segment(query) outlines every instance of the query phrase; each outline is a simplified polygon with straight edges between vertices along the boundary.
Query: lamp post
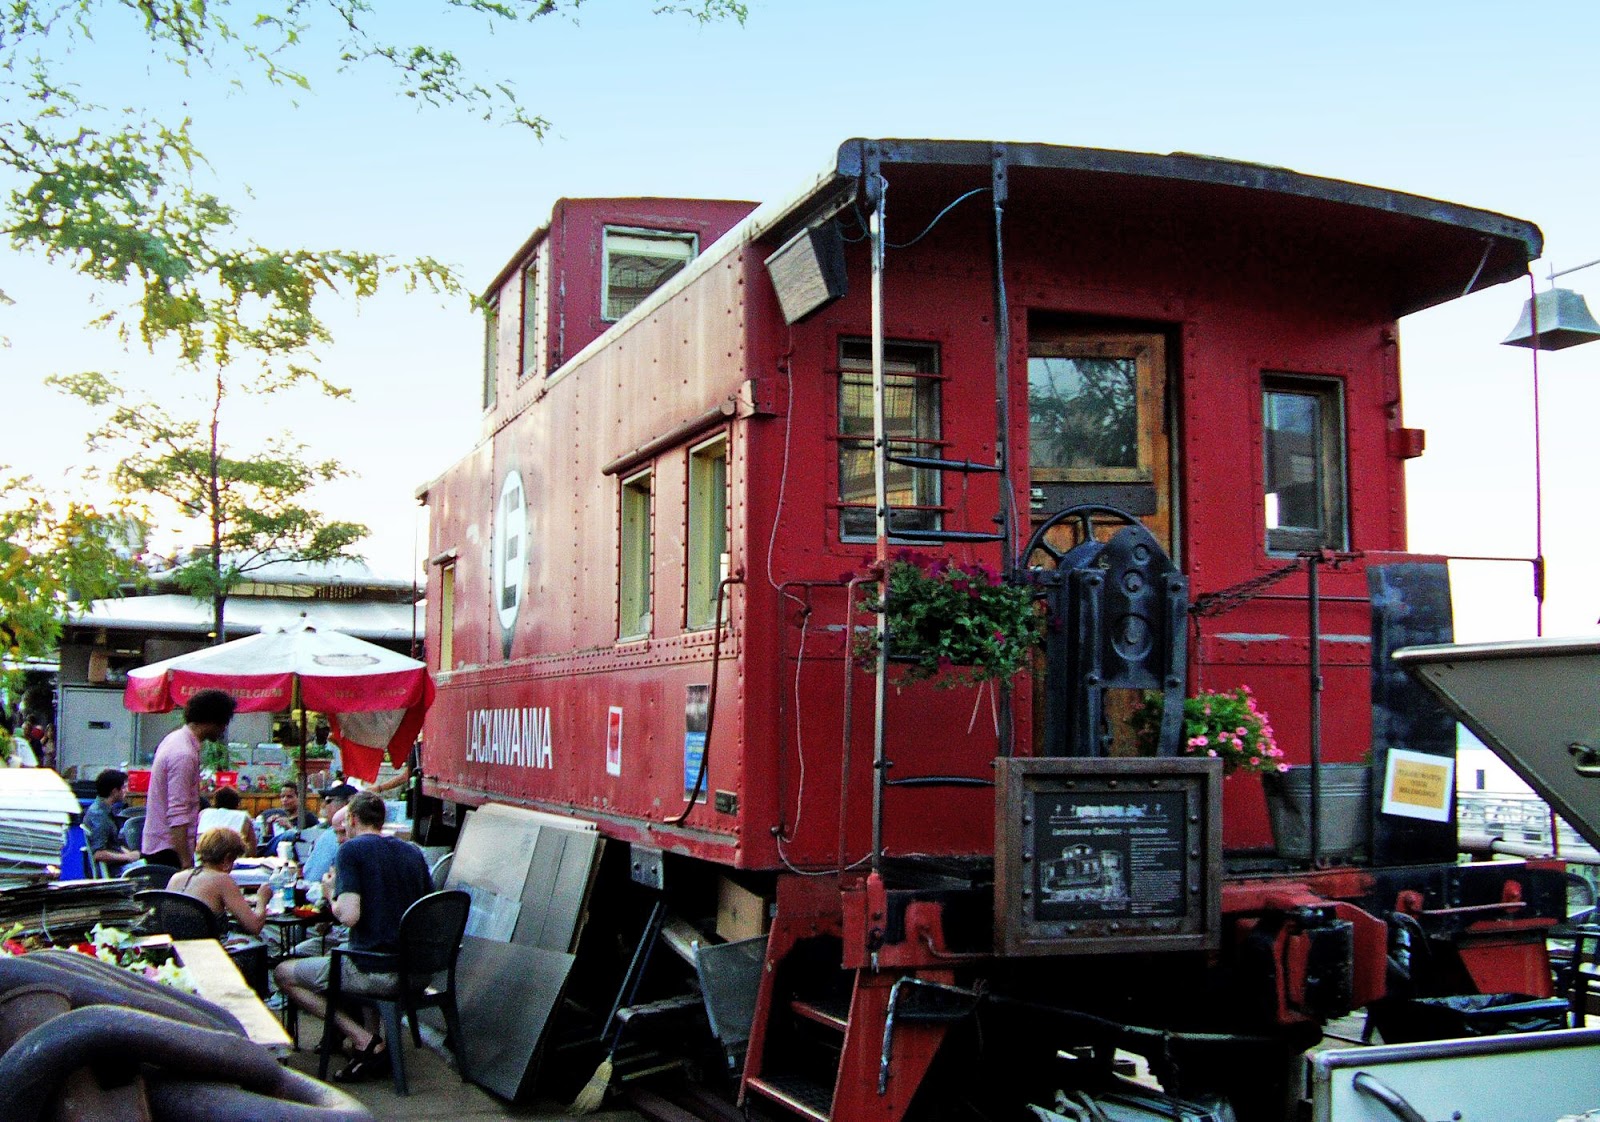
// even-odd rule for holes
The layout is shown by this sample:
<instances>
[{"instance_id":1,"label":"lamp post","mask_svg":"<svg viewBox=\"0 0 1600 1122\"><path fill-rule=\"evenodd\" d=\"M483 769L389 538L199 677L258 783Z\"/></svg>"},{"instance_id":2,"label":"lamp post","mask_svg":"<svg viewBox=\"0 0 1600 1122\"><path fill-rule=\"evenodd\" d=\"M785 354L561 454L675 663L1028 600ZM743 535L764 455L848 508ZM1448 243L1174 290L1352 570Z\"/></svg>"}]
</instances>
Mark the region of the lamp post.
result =
<instances>
[{"instance_id":1,"label":"lamp post","mask_svg":"<svg viewBox=\"0 0 1600 1122\"><path fill-rule=\"evenodd\" d=\"M1530 294L1517 325L1502 344L1530 349L1532 370L1535 506L1534 592L1536 604L1536 635L1542 636L1546 582L1545 556L1543 552L1542 471L1539 360L1539 351L1556 351L1600 339L1600 325L1594 320L1581 294L1554 286L1554 279L1599 264L1599 259L1549 274L1551 288L1539 293L1531 268L1528 274Z\"/></svg>"}]
</instances>

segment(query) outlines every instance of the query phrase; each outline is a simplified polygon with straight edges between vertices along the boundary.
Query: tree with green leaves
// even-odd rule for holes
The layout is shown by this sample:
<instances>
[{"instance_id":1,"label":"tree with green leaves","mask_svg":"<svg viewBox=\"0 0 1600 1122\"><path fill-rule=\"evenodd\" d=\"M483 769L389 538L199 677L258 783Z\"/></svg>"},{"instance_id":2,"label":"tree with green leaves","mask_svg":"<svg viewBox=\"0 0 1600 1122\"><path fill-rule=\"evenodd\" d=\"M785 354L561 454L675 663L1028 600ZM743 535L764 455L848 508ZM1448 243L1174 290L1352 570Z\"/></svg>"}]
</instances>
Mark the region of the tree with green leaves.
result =
<instances>
[{"instance_id":1,"label":"tree with green leaves","mask_svg":"<svg viewBox=\"0 0 1600 1122\"><path fill-rule=\"evenodd\" d=\"M66 614L116 590L136 577L138 570L133 558L140 548L140 526L120 511L105 512L83 504L53 502L31 479L11 476L0 482L0 489L7 497L7 505L0 508L0 680L8 695L15 692L26 661L53 656ZM0 724L0 762L11 757L11 734Z\"/></svg>"},{"instance_id":2,"label":"tree with green leaves","mask_svg":"<svg viewBox=\"0 0 1600 1122\"><path fill-rule=\"evenodd\" d=\"M188 588L213 600L220 642L222 601L250 564L271 553L309 559L344 555L360 533L352 523L326 522L303 505L304 490L342 471L284 440L250 456L231 450L219 434L223 404L239 393L271 394L309 381L335 397L343 393L316 373L316 348L331 341L320 311L328 299L368 298L385 280L452 294L461 291L451 272L429 257L405 261L354 250L264 246L243 234L235 210L204 186L208 167L193 138L191 118L171 119L145 107L99 103L69 76L110 43L119 59L142 56L149 67L188 76L202 69L295 92L310 85L305 74L331 54L341 68L380 65L404 97L426 106L451 105L543 134L549 122L522 106L511 83L482 76L451 48L407 41L408 17L451 15L507 30L573 14L583 0L437 0L425 6L381 6L365 0L17 0L0 10L0 230L17 250L35 253L103 285L108 297L94 322L165 360L197 385L209 386L210 416L180 417L124 390L102 374L63 375L62 387L110 413L90 441L128 452L111 474L124 494L164 498L211 529L205 564L187 570ZM663 0L651 10L707 21L746 17L739 0ZM30 599L30 584L0 567L0 602L60 612L63 598ZM26 504L0 516L26 522L38 512ZM50 625L17 619L33 633L50 636ZM76 569L77 554L56 559L63 571Z\"/></svg>"},{"instance_id":3,"label":"tree with green leaves","mask_svg":"<svg viewBox=\"0 0 1600 1122\"><path fill-rule=\"evenodd\" d=\"M223 409L231 395L257 400L286 387L259 379L240 387L231 382L228 366L216 367L205 416L183 416L147 397L132 396L101 373L87 373L51 379L58 387L105 412L104 422L89 438L90 450L114 455L109 479L129 504L167 506L160 524L169 528L198 525L207 544L189 555L175 572L179 588L212 604L214 643L226 642L224 607L229 594L252 572L280 560L323 562L354 556L352 547L368 533L365 525L328 519L304 504L304 493L314 486L349 474L336 460L311 460L302 446L281 435L246 455L230 447L223 435ZM344 391L305 374L329 395L340 396Z\"/></svg>"}]
</instances>

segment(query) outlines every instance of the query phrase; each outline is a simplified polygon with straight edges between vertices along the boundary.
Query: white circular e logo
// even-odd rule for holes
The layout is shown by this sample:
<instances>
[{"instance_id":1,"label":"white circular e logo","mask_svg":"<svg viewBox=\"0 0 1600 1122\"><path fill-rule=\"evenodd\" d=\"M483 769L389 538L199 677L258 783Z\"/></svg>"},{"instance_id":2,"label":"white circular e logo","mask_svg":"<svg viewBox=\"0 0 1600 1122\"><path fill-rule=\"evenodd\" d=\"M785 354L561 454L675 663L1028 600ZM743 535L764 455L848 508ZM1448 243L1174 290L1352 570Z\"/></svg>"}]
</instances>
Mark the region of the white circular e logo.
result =
<instances>
[{"instance_id":1,"label":"white circular e logo","mask_svg":"<svg viewBox=\"0 0 1600 1122\"><path fill-rule=\"evenodd\" d=\"M522 597L527 564L525 545L527 521L523 487L519 472L511 469L503 480L496 512L493 548L493 592L501 626L510 631L515 621Z\"/></svg>"}]
</instances>

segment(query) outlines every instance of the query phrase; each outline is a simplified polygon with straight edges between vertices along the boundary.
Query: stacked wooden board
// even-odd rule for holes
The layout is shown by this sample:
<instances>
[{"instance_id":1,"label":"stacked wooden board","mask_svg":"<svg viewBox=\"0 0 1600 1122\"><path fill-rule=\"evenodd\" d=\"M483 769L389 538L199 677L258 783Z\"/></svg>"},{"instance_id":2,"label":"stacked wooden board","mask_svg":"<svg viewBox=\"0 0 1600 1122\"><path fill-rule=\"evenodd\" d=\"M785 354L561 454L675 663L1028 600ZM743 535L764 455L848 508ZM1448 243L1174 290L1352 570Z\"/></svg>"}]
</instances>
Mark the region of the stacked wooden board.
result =
<instances>
[{"instance_id":1,"label":"stacked wooden board","mask_svg":"<svg viewBox=\"0 0 1600 1122\"><path fill-rule=\"evenodd\" d=\"M98 923L127 928L138 918L142 910L132 897L139 885L129 880L88 880L37 884L0 889L0 932L9 933L20 924L14 938L40 937L55 944L77 941Z\"/></svg>"},{"instance_id":2,"label":"stacked wooden board","mask_svg":"<svg viewBox=\"0 0 1600 1122\"><path fill-rule=\"evenodd\" d=\"M81 810L80 804L65 781L52 770L44 768L0 768L0 887L39 880L52 867L59 867L68 829Z\"/></svg>"}]
</instances>

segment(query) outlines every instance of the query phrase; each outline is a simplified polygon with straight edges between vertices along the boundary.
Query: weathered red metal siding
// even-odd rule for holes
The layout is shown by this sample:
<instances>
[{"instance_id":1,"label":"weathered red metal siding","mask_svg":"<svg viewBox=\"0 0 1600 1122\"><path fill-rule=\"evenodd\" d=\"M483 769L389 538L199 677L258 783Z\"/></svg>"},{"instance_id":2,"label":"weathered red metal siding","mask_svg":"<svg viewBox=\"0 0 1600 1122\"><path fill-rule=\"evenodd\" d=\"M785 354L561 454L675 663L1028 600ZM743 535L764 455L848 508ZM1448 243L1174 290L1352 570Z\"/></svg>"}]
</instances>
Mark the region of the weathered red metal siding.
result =
<instances>
[{"instance_id":1,"label":"weathered red metal siding","mask_svg":"<svg viewBox=\"0 0 1600 1122\"><path fill-rule=\"evenodd\" d=\"M433 554L443 553L471 534L487 571L495 502L507 470L519 470L528 498L525 592L507 650L501 647L488 579L458 583L458 613L491 640L478 647L475 661L440 677L440 696L429 727L429 760L434 773L463 792L564 805L598 815L658 820L681 810L684 687L707 680L712 635L683 627L687 445L655 457L654 630L648 642L617 643L618 480L601 469L672 427L705 411L707 402L732 397L743 381L743 278L735 260L716 267L671 302L625 329L612 345L549 379L538 402L501 427L484 450L436 485L454 504L461 488L476 488L480 522L439 516L432 521ZM551 768L466 760L470 710L549 708ZM730 746L712 753L711 787L739 789L739 638L724 642L715 746ZM606 718L613 704L625 710L623 774L605 774ZM729 450L730 490L746 471L743 437L733 430ZM729 527L734 568L741 567L745 525L735 502ZM708 823L712 834L731 834L731 820Z\"/></svg>"},{"instance_id":2,"label":"weathered red metal siding","mask_svg":"<svg viewBox=\"0 0 1600 1122\"><path fill-rule=\"evenodd\" d=\"M870 333L865 245L849 249L850 295L792 330L783 324L761 261L772 246L743 247L539 392L491 441L436 488L433 551L487 549L490 510L506 467L519 465L530 498L528 591L506 661L499 655L492 612L457 629L457 661L482 660L441 677L441 697L429 726L429 760L450 794L532 800L593 815L619 835L746 866L823 865L837 860L843 807L847 861L865 854L870 824L871 679L857 675L850 766L840 773L847 649L843 579L868 563L873 546L837 541L837 340ZM1167 334L1178 554L1198 596L1281 566L1264 548L1260 380L1264 370L1335 377L1344 382L1351 546L1367 551L1404 548L1403 463L1389 452L1388 432L1400 424L1393 326L1381 294L1321 238L1264 204L1259 215L1119 210L1115 192L1064 199L1022 190L1007 211L1014 463L1027 463L1027 359L1030 316L1070 317L1081 324ZM661 825L682 810L684 687L707 681L711 635L682 628L687 443L655 456L654 632L648 643L616 643L618 480L600 469L739 391L748 380L777 413L728 421L733 614L723 658L707 788L738 795L737 815L697 807L683 831ZM886 335L939 343L946 456L992 460L995 438L990 218L981 200L953 213L917 247L889 253ZM1191 686L1253 685L1294 762L1307 758L1304 577L1291 577L1263 598L1206 622L1191 655ZM997 747L989 694L919 685L891 692L888 750L893 776L987 775ZM1365 573L1358 562L1324 577L1325 759L1357 760L1370 744ZM987 853L993 845L992 791L948 788L888 792L885 837L892 853ZM457 763L469 708L550 706L554 768ZM987 530L1000 503L992 477L946 478L947 528ZM962 187L909 182L892 193L891 240L909 237ZM1227 782L1227 844L1267 843L1258 781L1242 776ZM460 619L487 611L489 588L462 563L456 591ZM604 773L606 713L624 707L623 776ZM580 238L575 202L558 211L595 262L602 216L592 211ZM599 293L568 241L566 290ZM1031 744L1030 687L1018 683L1017 750ZM998 565L997 547L953 546L951 556ZM1017 510L1028 510L1025 472L1018 473Z\"/></svg>"}]
</instances>

